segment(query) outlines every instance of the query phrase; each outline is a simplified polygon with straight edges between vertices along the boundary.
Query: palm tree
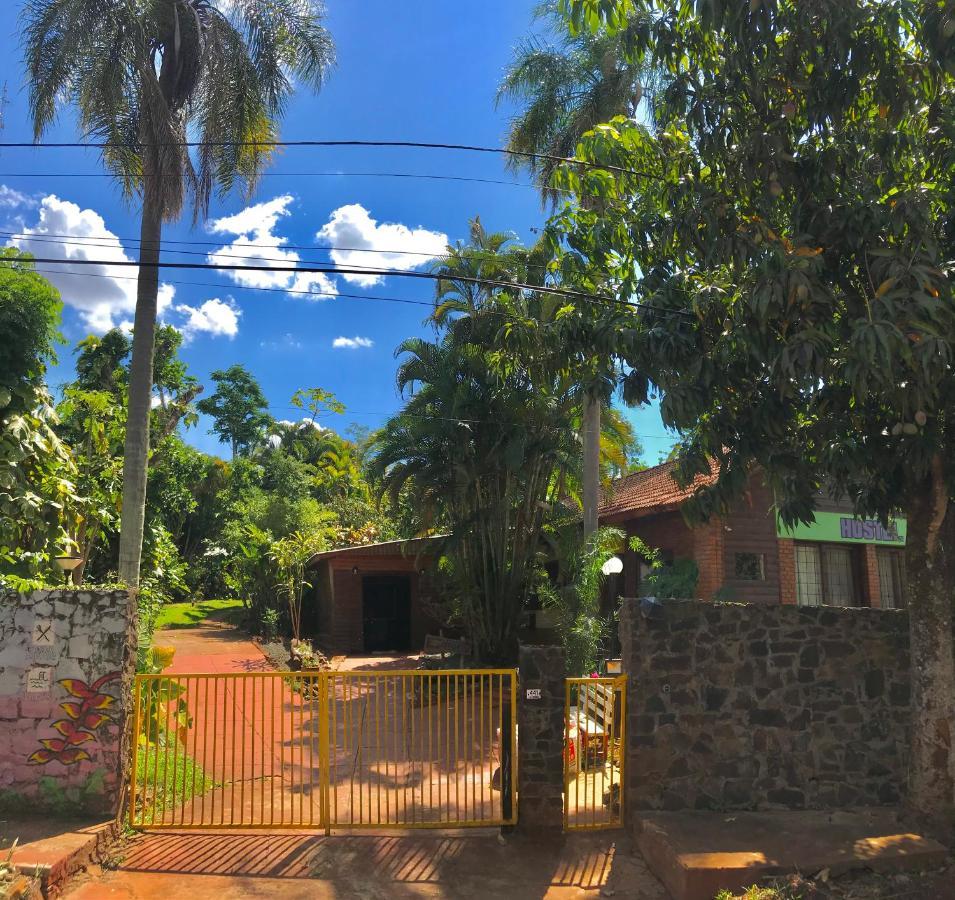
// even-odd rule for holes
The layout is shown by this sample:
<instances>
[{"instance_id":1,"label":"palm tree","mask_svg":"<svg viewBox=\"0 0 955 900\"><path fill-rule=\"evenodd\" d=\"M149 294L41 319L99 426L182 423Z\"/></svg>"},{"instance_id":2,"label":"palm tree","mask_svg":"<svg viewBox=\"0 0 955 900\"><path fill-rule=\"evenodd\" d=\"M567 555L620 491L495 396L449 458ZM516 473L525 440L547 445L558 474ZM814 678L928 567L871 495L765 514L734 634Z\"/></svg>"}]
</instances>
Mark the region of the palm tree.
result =
<instances>
[{"instance_id":1,"label":"palm tree","mask_svg":"<svg viewBox=\"0 0 955 900\"><path fill-rule=\"evenodd\" d=\"M596 126L620 115L635 117L649 77L647 70L630 62L626 49L645 20L635 14L626 27L612 34L584 32L571 36L555 2L548 2L537 8L536 17L546 21L560 40L557 45L535 38L520 42L498 90L497 102L510 101L518 105L520 111L511 121L506 148L518 154L509 158L512 167L530 169L545 201L555 205L560 193L550 183L559 163L556 159L534 158L538 154L562 158L573 157L581 137Z\"/></svg>"},{"instance_id":2,"label":"palm tree","mask_svg":"<svg viewBox=\"0 0 955 900\"><path fill-rule=\"evenodd\" d=\"M535 39L520 43L498 91L498 103L505 100L517 102L521 111L512 119L506 148L520 154L535 154L563 158L572 157L583 134L619 115L635 116L644 92L647 71L629 62L625 49L644 20L635 15L625 27L612 34L584 32L570 36L555 2L539 6L537 17L548 20L561 36L558 46ZM597 528L601 418L601 385L608 380L598 372L584 387L582 413L584 488L583 493L584 534L589 537ZM552 177L559 163L554 159L522 155L510 156L512 166L532 171L545 203L556 204L560 194L552 185Z\"/></svg>"},{"instance_id":3,"label":"palm tree","mask_svg":"<svg viewBox=\"0 0 955 900\"><path fill-rule=\"evenodd\" d=\"M130 586L138 585L144 519L160 251L163 222L177 220L188 201L197 220L206 213L213 190L223 194L240 182L251 192L273 149L277 126L296 77L319 88L332 61L333 47L316 0L232 0L218 5L211 0L30 0L25 10L24 43L35 137L41 138L63 103L75 105L83 135L102 144L103 163L122 185L125 197L139 201L141 212L139 267L124 458L119 575ZM195 154L187 144L191 137L197 143Z\"/></svg>"},{"instance_id":4,"label":"palm tree","mask_svg":"<svg viewBox=\"0 0 955 900\"><path fill-rule=\"evenodd\" d=\"M404 489L424 521L444 523L449 534L443 544L446 565L441 569L451 577L453 612L463 621L481 656L490 661L511 661L522 612L539 574L544 529L574 493L579 477L579 448L575 438L580 400L572 363L564 348L558 325L566 300L528 288L494 287L467 278L544 285L546 248L517 246L508 234L487 232L477 218L471 224L470 243L454 245L436 264L436 305L432 320L439 335L436 341L412 338L398 348L405 356L398 370L398 390L411 394L404 408L376 436L370 473L394 501ZM608 459L620 463L613 441L630 433L623 426L608 433Z\"/></svg>"}]
</instances>

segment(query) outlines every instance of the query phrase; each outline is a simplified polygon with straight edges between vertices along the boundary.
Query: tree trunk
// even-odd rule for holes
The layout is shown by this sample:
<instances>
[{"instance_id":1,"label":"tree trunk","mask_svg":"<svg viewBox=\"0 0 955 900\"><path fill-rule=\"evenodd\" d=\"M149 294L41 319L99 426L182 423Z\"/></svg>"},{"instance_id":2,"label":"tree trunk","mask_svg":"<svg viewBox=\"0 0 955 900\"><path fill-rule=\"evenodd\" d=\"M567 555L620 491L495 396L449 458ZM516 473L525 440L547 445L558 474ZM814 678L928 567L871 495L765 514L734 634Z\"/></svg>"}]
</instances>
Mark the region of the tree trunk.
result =
<instances>
[{"instance_id":1,"label":"tree trunk","mask_svg":"<svg viewBox=\"0 0 955 900\"><path fill-rule=\"evenodd\" d=\"M910 624L912 729L907 803L910 813L923 824L949 838L952 827L952 811L955 804L955 758L951 749L955 730L955 661L953 657L953 601L955 597L955 511L949 509L947 488L940 458L936 458L932 472L910 496L907 506L906 585Z\"/></svg>"},{"instance_id":2,"label":"tree trunk","mask_svg":"<svg viewBox=\"0 0 955 900\"><path fill-rule=\"evenodd\" d=\"M582 424L583 448L583 531L585 540L597 531L598 520L600 456L601 407L599 399L586 392L583 401Z\"/></svg>"},{"instance_id":3,"label":"tree trunk","mask_svg":"<svg viewBox=\"0 0 955 900\"><path fill-rule=\"evenodd\" d=\"M153 364L159 281L158 267L162 227L162 205L151 191L144 191L136 307L128 395L128 412L124 455L122 508L119 559L119 577L130 587L139 587L145 512Z\"/></svg>"}]
</instances>

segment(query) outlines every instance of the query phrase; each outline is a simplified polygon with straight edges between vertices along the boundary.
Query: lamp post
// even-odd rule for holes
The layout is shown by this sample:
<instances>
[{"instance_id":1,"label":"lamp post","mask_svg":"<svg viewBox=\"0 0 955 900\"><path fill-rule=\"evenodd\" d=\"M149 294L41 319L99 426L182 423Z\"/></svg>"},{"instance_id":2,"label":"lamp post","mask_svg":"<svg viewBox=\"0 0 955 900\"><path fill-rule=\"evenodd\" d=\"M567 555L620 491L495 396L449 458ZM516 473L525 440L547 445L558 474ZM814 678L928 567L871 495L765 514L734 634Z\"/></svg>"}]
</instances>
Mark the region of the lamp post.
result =
<instances>
[{"instance_id":1,"label":"lamp post","mask_svg":"<svg viewBox=\"0 0 955 900\"><path fill-rule=\"evenodd\" d=\"M611 602L611 609L615 609L616 603L616 585L617 577L623 570L623 561L617 556L613 556L604 562L601 568L602 573L608 578L608 592ZM612 634L611 643L612 657L619 657L618 635ZM608 667L607 674L610 674Z\"/></svg>"},{"instance_id":2,"label":"lamp post","mask_svg":"<svg viewBox=\"0 0 955 900\"><path fill-rule=\"evenodd\" d=\"M69 555L55 557L55 561L64 574L64 583L68 586L70 582L70 574L83 562L82 557Z\"/></svg>"}]
</instances>

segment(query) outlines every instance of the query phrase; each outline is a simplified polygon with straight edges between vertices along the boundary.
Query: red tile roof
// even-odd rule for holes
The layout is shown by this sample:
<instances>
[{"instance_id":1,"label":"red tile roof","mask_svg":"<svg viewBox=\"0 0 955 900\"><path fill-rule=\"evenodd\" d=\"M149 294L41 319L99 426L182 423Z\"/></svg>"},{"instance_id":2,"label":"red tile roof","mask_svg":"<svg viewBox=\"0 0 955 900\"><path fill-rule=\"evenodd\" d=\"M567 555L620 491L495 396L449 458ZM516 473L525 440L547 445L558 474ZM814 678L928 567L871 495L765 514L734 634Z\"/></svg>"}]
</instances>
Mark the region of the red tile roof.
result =
<instances>
[{"instance_id":1,"label":"red tile roof","mask_svg":"<svg viewBox=\"0 0 955 900\"><path fill-rule=\"evenodd\" d=\"M688 487L681 487L671 475L676 463L669 461L614 481L601 498L599 509L600 517L619 517L623 514L632 512L636 515L645 515L652 511L674 509L695 493L698 488L712 484L718 479L718 463L713 459L710 474L696 476Z\"/></svg>"}]
</instances>

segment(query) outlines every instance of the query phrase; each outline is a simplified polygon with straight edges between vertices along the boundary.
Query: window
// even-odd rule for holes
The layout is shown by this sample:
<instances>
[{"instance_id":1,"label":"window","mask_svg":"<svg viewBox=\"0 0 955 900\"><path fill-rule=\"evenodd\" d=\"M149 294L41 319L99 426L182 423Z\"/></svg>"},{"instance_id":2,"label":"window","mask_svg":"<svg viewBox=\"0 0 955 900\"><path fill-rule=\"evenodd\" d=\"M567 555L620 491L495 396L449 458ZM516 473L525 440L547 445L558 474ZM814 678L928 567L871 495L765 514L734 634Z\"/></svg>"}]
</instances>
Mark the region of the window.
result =
<instances>
[{"instance_id":1,"label":"window","mask_svg":"<svg viewBox=\"0 0 955 900\"><path fill-rule=\"evenodd\" d=\"M880 606L884 609L900 609L905 608L905 576L904 555L903 551L880 548L876 550L877 556L879 581L880 585Z\"/></svg>"},{"instance_id":2,"label":"window","mask_svg":"<svg viewBox=\"0 0 955 900\"><path fill-rule=\"evenodd\" d=\"M826 605L846 607L858 605L857 582L855 575L853 548L832 544L811 544L798 542L795 549L797 604L811 606Z\"/></svg>"},{"instance_id":3,"label":"window","mask_svg":"<svg viewBox=\"0 0 955 900\"><path fill-rule=\"evenodd\" d=\"M750 581L760 581L765 579L764 555L760 554L743 552L735 554L735 576L737 579Z\"/></svg>"}]
</instances>

